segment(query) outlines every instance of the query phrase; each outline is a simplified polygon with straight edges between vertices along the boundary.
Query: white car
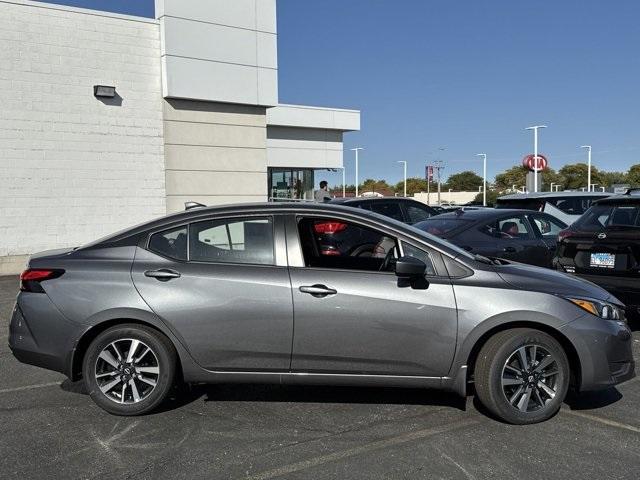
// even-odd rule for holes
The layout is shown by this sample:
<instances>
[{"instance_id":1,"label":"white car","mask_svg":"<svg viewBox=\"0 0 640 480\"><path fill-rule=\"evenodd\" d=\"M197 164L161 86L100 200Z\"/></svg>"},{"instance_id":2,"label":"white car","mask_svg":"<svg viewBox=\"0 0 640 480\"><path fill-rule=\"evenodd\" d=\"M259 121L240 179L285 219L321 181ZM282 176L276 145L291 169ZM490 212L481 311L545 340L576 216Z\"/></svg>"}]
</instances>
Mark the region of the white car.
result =
<instances>
[{"instance_id":1,"label":"white car","mask_svg":"<svg viewBox=\"0 0 640 480\"><path fill-rule=\"evenodd\" d=\"M591 205L594 201L612 196L612 193L600 192L537 192L539 193L518 194L514 194L503 196L497 199L496 208L522 209L533 210L547 213L570 225L578 219Z\"/></svg>"}]
</instances>

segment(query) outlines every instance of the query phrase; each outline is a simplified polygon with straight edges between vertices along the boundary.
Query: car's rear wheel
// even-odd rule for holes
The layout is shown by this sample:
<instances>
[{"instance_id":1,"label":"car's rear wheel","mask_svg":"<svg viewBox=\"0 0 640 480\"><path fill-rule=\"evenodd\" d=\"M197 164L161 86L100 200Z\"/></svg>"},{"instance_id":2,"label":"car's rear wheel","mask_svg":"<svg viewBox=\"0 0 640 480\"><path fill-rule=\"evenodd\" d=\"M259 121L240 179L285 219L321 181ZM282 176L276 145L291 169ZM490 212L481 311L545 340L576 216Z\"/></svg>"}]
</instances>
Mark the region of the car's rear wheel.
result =
<instances>
[{"instance_id":1,"label":"car's rear wheel","mask_svg":"<svg viewBox=\"0 0 640 480\"><path fill-rule=\"evenodd\" d=\"M509 423L518 424L529 424L544 421L556 414L563 402L569 386L570 368L566 354L558 341L551 336L539 330L519 328L501 332L490 338L482 348L477 359L474 376L476 391L482 404L496 416Z\"/></svg>"},{"instance_id":2,"label":"car's rear wheel","mask_svg":"<svg viewBox=\"0 0 640 480\"><path fill-rule=\"evenodd\" d=\"M173 346L165 336L150 328L134 324L126 324L109 328L97 336L87 349L83 364L83 377L90 396L99 406L110 413L118 415L138 415L146 413L158 407L166 397L170 390L174 381L176 366L176 354Z\"/></svg>"}]
</instances>

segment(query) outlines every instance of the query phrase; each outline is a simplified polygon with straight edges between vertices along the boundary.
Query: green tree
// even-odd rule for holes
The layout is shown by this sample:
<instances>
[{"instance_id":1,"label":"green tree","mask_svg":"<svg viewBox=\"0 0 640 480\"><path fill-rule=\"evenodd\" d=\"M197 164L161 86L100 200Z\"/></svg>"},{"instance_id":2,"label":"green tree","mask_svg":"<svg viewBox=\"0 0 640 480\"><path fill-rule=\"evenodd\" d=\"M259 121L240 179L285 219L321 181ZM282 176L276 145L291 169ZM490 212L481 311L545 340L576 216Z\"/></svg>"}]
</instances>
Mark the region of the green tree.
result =
<instances>
[{"instance_id":1,"label":"green tree","mask_svg":"<svg viewBox=\"0 0 640 480\"><path fill-rule=\"evenodd\" d=\"M359 187L360 192L379 192L383 190L392 190L392 187L384 180L366 179Z\"/></svg>"},{"instance_id":2,"label":"green tree","mask_svg":"<svg viewBox=\"0 0 640 480\"><path fill-rule=\"evenodd\" d=\"M496 199L502 194L497 191L488 188L487 193L487 206L491 207L495 206L496 202ZM481 204L482 204L484 197L483 198L483 193L478 193L474 199L474 202Z\"/></svg>"},{"instance_id":3,"label":"green tree","mask_svg":"<svg viewBox=\"0 0 640 480\"><path fill-rule=\"evenodd\" d=\"M577 190L587 187L588 167L586 163L576 163L578 164L564 165L559 171L565 189ZM600 172L596 167L592 166L591 183L601 186L603 185L603 179L601 176Z\"/></svg>"},{"instance_id":4,"label":"green tree","mask_svg":"<svg viewBox=\"0 0 640 480\"><path fill-rule=\"evenodd\" d=\"M631 167L628 172L626 176L627 182L633 186L638 187L640 187L640 164L636 164Z\"/></svg>"},{"instance_id":5,"label":"green tree","mask_svg":"<svg viewBox=\"0 0 640 480\"><path fill-rule=\"evenodd\" d=\"M494 184L497 191L502 192L513 189L514 184L518 190L519 189L526 185L526 177L529 170L521 166L515 166L511 168L497 175L496 175ZM561 185L560 189L564 189L564 181L561 175L553 169L547 168L542 173L542 177L543 189L550 190L552 183L556 185Z\"/></svg>"},{"instance_id":6,"label":"green tree","mask_svg":"<svg viewBox=\"0 0 640 480\"><path fill-rule=\"evenodd\" d=\"M427 182L425 179L418 177L411 177L407 179L407 195L410 196L414 195L416 193L423 192L427 192ZM400 194L404 194L404 181L399 181L393 188L396 193ZM431 186L432 191L435 191L437 188L436 184L432 183Z\"/></svg>"},{"instance_id":7,"label":"green tree","mask_svg":"<svg viewBox=\"0 0 640 480\"><path fill-rule=\"evenodd\" d=\"M624 184L628 182L627 178L627 174L623 172L615 172L617 171L610 172L600 171L600 176L602 180L604 186L608 188L615 184Z\"/></svg>"},{"instance_id":8,"label":"green tree","mask_svg":"<svg viewBox=\"0 0 640 480\"><path fill-rule=\"evenodd\" d=\"M455 191L476 191L483 183L483 178L472 171L465 171L450 175L442 189L446 190L451 189Z\"/></svg>"}]
</instances>

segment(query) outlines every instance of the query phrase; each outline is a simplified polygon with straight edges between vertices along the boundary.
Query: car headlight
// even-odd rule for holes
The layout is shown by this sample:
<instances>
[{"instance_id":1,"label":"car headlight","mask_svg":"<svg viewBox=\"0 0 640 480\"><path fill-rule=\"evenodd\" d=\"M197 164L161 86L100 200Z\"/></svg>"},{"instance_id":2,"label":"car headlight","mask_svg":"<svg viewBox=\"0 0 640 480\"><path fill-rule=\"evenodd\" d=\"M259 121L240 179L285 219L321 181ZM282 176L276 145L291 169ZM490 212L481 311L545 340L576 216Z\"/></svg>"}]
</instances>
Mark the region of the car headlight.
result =
<instances>
[{"instance_id":1,"label":"car headlight","mask_svg":"<svg viewBox=\"0 0 640 480\"><path fill-rule=\"evenodd\" d=\"M625 320L624 311L616 305L610 303L598 300L585 298L578 298L564 297L568 300L584 310L603 319L612 320Z\"/></svg>"}]
</instances>

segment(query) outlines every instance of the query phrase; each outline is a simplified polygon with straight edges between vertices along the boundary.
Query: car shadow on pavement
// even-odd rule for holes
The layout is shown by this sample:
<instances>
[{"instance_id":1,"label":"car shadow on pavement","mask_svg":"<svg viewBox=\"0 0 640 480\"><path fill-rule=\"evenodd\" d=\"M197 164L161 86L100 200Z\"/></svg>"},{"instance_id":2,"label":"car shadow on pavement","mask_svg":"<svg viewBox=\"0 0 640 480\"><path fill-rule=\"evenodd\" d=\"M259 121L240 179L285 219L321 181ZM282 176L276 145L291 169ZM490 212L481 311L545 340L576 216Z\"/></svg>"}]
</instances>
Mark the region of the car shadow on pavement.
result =
<instances>
[{"instance_id":1,"label":"car shadow on pavement","mask_svg":"<svg viewBox=\"0 0 640 480\"><path fill-rule=\"evenodd\" d=\"M604 390L592 392L583 392L578 395L574 392L569 392L565 401L571 410L588 410L602 408L613 404L621 400L623 396L616 387Z\"/></svg>"},{"instance_id":2,"label":"car shadow on pavement","mask_svg":"<svg viewBox=\"0 0 640 480\"><path fill-rule=\"evenodd\" d=\"M367 404L385 404L447 406L466 411L466 399L451 393L432 390L417 389L328 386L255 385L232 384L188 385L176 393L175 397L166 402L166 409L178 408L202 398L207 402L266 402L318 403Z\"/></svg>"}]
</instances>

